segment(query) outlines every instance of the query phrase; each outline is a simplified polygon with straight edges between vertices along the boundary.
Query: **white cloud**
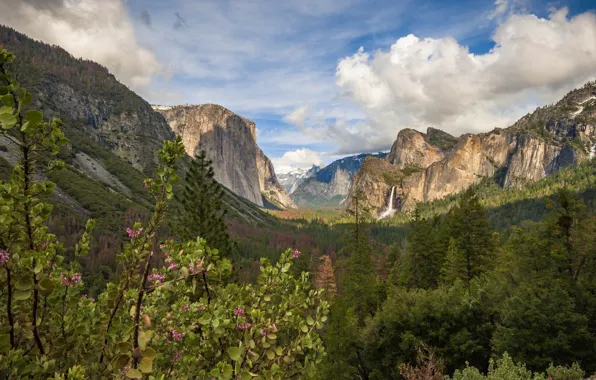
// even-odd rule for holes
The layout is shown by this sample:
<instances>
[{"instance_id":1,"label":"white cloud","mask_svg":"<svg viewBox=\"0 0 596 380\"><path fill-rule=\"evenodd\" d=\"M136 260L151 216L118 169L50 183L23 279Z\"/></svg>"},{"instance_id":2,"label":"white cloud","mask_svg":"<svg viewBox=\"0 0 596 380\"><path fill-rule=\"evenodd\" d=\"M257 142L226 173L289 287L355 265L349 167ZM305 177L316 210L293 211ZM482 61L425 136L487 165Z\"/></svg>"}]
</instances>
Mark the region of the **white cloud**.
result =
<instances>
[{"instance_id":1,"label":"white cloud","mask_svg":"<svg viewBox=\"0 0 596 380\"><path fill-rule=\"evenodd\" d=\"M320 154L321 153L305 148L295 150L286 152L281 157L273 158L271 160L275 168L277 174L285 173L296 168L309 168L314 165L321 166L323 165Z\"/></svg>"},{"instance_id":2,"label":"white cloud","mask_svg":"<svg viewBox=\"0 0 596 380\"><path fill-rule=\"evenodd\" d=\"M413 35L399 38L388 51L378 51L372 56L361 49L354 55L344 58L338 63L336 77L343 96L359 105L370 121L353 129L349 134L353 137L348 145L338 141L342 154L354 151L385 149L390 145L399 130L408 127L423 130L430 126L437 127L456 135L463 133L484 131L497 127L505 127L537 106L554 102L570 90L596 78L596 14L584 13L568 19L566 9L560 9L545 19L528 14L510 15L497 28L492 37L496 46L485 54L475 55L451 37L421 39ZM342 136L335 126L326 126L327 134Z\"/></svg>"},{"instance_id":3,"label":"white cloud","mask_svg":"<svg viewBox=\"0 0 596 380\"><path fill-rule=\"evenodd\" d=\"M74 56L95 61L107 67L121 82L142 93L147 89L154 74L160 72L161 66L154 53L138 45L133 23L122 0L1 0L0 5L0 23L10 26L31 37L47 43L59 45Z\"/></svg>"},{"instance_id":4,"label":"white cloud","mask_svg":"<svg viewBox=\"0 0 596 380\"><path fill-rule=\"evenodd\" d=\"M298 108L291 113L284 117L284 121L294 124L298 126L303 126L309 110L307 106L303 106Z\"/></svg>"}]
</instances>

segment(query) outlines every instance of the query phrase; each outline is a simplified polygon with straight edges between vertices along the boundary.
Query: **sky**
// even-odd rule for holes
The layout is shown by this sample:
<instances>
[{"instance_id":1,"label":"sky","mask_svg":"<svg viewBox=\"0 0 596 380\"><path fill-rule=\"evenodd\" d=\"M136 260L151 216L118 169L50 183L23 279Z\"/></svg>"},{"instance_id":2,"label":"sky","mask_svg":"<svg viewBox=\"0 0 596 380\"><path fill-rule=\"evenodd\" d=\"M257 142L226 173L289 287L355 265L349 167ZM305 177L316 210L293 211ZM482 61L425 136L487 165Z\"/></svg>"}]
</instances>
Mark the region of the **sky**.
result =
<instances>
[{"instance_id":1,"label":"sky","mask_svg":"<svg viewBox=\"0 0 596 380\"><path fill-rule=\"evenodd\" d=\"M570 90L596 78L596 5L593 1L479 0L173 0L0 0L0 22L42 41L61 46L75 56L90 59L105 65L119 80L155 105L218 103L256 122L258 144L272 160L278 172L324 164L353 153L388 151L400 129L413 128L423 132L431 126L453 134L476 133L507 126L536 107L555 102Z\"/></svg>"}]
</instances>

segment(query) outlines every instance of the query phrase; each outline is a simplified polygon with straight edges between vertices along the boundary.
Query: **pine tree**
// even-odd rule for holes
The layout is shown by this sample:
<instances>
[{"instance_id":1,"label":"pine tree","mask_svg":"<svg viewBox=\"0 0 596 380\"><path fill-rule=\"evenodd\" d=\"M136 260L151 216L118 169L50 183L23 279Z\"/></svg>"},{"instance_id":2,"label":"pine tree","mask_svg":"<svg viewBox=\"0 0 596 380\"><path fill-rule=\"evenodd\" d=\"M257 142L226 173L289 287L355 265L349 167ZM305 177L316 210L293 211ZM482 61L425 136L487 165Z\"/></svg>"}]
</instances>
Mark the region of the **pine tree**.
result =
<instances>
[{"instance_id":1,"label":"pine tree","mask_svg":"<svg viewBox=\"0 0 596 380\"><path fill-rule=\"evenodd\" d=\"M201 150L200 154L192 160L185 177L184 187L176 194L175 198L178 204L173 225L173 230L176 236L183 240L193 240L200 237L206 240L208 245L217 249L225 255L230 255L233 249L233 245L228 233L226 224L224 219L226 212L223 201L223 188L214 178L214 173L211 160L207 158L205 150Z\"/></svg>"},{"instance_id":2,"label":"pine tree","mask_svg":"<svg viewBox=\"0 0 596 380\"><path fill-rule=\"evenodd\" d=\"M403 264L400 271L400 284L412 288L436 288L439 283L441 268L446 255L449 238L446 234L447 232L441 219L437 216L427 219L421 218L419 209L417 208L414 215L414 219Z\"/></svg>"},{"instance_id":3,"label":"pine tree","mask_svg":"<svg viewBox=\"0 0 596 380\"><path fill-rule=\"evenodd\" d=\"M334 272L331 260L327 254L319 258L322 261L319 265L315 274L315 284L316 288L321 289L325 289L325 296L328 300L334 298L337 292L336 287Z\"/></svg>"},{"instance_id":4,"label":"pine tree","mask_svg":"<svg viewBox=\"0 0 596 380\"><path fill-rule=\"evenodd\" d=\"M349 233L348 244L345 249L350 255L347 271L347 274L342 287L342 296L345 300L348 307L353 308L359 321L362 323L366 317L373 314L377 307L379 302L379 294L376 275L372 259L372 249L369 243L369 238L366 227L366 222L370 217L370 212L365 199L363 191L360 189L353 195L351 207L347 209L347 213L354 218L354 222L351 226Z\"/></svg>"},{"instance_id":5,"label":"pine tree","mask_svg":"<svg viewBox=\"0 0 596 380\"><path fill-rule=\"evenodd\" d=\"M497 243L485 208L481 204L473 189L469 188L462 196L459 202L450 212L447 217L451 239L449 243L448 252L445 264L442 269L444 279L449 283L461 278L468 286L473 278L492 268L496 254Z\"/></svg>"}]
</instances>

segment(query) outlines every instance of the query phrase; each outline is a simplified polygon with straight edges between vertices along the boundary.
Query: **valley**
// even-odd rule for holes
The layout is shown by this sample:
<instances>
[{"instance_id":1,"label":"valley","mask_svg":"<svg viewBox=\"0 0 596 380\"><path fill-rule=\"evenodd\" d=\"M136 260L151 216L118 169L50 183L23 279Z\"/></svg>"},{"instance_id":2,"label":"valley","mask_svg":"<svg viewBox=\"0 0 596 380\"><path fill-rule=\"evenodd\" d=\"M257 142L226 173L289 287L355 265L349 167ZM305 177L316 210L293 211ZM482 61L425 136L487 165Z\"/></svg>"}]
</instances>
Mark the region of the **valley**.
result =
<instances>
[{"instance_id":1,"label":"valley","mask_svg":"<svg viewBox=\"0 0 596 380\"><path fill-rule=\"evenodd\" d=\"M584 81L551 104L542 105L506 126L452 135L442 123L396 126L391 140L378 145L350 134L359 128L374 137L393 111L385 110L391 94L380 83L367 101L378 101L345 125L305 106L276 121L269 109L261 114L213 103L188 104L171 100L151 104L99 62L76 57L59 46L39 41L0 23L0 304L0 376L10 378L101 379L229 379L576 380L596 377L596 80ZM296 145L284 134L291 122L302 135L289 137L320 150L296 149L293 156L278 153ZM336 135L344 139L335 152L322 141ZM432 94L420 92L409 101L425 105ZM358 79L370 77L378 65L358 73ZM354 88L333 99L354 96ZM372 59L360 55L353 65ZM338 66L337 85L344 83Z\"/></svg>"}]
</instances>

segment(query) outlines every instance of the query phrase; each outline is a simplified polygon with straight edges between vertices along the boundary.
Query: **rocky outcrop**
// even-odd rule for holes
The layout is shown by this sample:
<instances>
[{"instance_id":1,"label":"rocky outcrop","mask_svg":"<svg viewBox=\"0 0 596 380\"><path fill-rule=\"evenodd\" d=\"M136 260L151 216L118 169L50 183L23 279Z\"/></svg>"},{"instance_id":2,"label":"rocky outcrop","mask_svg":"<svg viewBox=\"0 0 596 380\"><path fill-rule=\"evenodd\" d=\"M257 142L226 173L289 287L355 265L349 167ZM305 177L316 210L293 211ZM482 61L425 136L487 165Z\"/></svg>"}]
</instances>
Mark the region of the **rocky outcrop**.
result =
<instances>
[{"instance_id":1,"label":"rocky outcrop","mask_svg":"<svg viewBox=\"0 0 596 380\"><path fill-rule=\"evenodd\" d=\"M574 90L553 106L539 108L533 113L523 117L511 127L476 135L468 134L458 137L456 145L450 146L452 140L441 131L429 130L426 135L413 130L401 130L388 158L388 162L392 167L373 161L363 167L356 177L353 191L362 188L370 204L379 211L385 205L389 188L395 185L402 209L412 209L417 202L432 201L461 191L485 178L490 178L503 187L516 187L548 176L563 167L580 162L592 156L596 145L596 83L590 83L580 89Z\"/></svg>"},{"instance_id":2,"label":"rocky outcrop","mask_svg":"<svg viewBox=\"0 0 596 380\"><path fill-rule=\"evenodd\" d=\"M275 206L283 209L292 208L296 208L296 207L292 200L283 187L278 181L273 165L269 158L268 158L260 148L257 151L257 155L256 160L258 173L259 185L263 197Z\"/></svg>"},{"instance_id":3,"label":"rocky outcrop","mask_svg":"<svg viewBox=\"0 0 596 380\"><path fill-rule=\"evenodd\" d=\"M392 147L388 157L388 162L402 169L408 167L425 168L445 157L446 151L428 142L428 135L412 129L403 129L398 134L397 138Z\"/></svg>"},{"instance_id":4,"label":"rocky outcrop","mask_svg":"<svg viewBox=\"0 0 596 380\"><path fill-rule=\"evenodd\" d=\"M370 154L361 154L354 156L346 157L335 161L314 173L300 184L291 196L295 203L300 206L317 207L333 207L344 205L351 188L354 175L360 168L366 157L371 156ZM373 156L385 158L387 153L380 153Z\"/></svg>"},{"instance_id":5,"label":"rocky outcrop","mask_svg":"<svg viewBox=\"0 0 596 380\"><path fill-rule=\"evenodd\" d=\"M242 117L221 106L213 104L202 104L204 105L179 106L168 109L154 108L163 115L173 132L182 137L186 153L192 157L196 155L200 150L205 150L208 157L212 160L216 180L237 194L258 205L263 206L256 160L258 153L255 125L252 121Z\"/></svg>"}]
</instances>

